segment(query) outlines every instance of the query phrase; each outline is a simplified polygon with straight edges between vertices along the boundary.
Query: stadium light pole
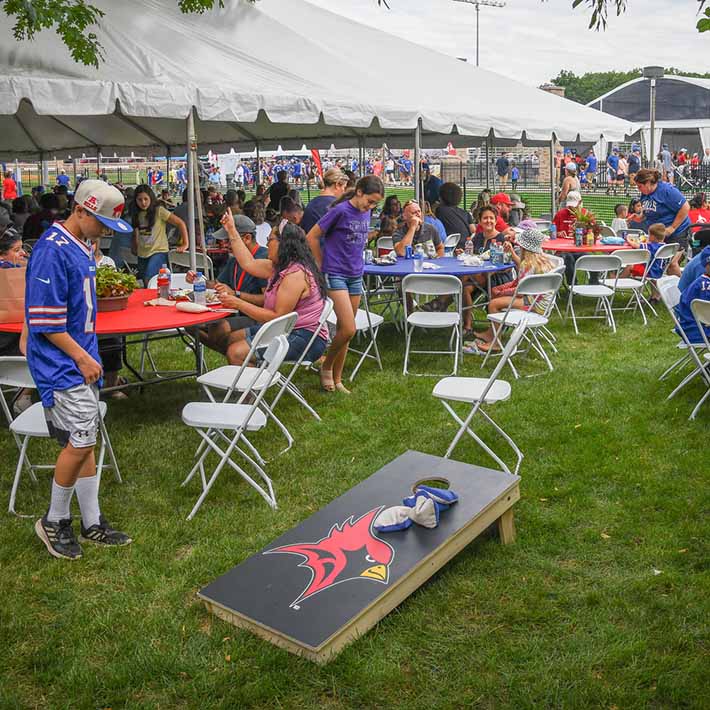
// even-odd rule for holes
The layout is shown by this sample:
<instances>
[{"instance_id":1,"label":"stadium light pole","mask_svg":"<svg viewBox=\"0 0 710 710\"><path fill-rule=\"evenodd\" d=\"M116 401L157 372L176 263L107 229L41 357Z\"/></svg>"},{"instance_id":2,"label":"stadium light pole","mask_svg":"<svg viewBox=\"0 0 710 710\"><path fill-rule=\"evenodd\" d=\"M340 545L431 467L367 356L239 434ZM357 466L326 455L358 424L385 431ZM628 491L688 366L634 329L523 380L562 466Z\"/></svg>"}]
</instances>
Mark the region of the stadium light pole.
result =
<instances>
[{"instance_id":1,"label":"stadium light pole","mask_svg":"<svg viewBox=\"0 0 710 710\"><path fill-rule=\"evenodd\" d=\"M649 165L652 166L655 159L655 124L656 102L656 80L664 77L664 68L660 66L647 66L643 68L643 77L650 79L650 157Z\"/></svg>"},{"instance_id":2,"label":"stadium light pole","mask_svg":"<svg viewBox=\"0 0 710 710\"><path fill-rule=\"evenodd\" d=\"M476 10L476 66L479 67L479 24L480 6L500 7L501 8L506 6L506 2L499 2L496 0L453 0L456 2L462 2L474 5Z\"/></svg>"}]
</instances>

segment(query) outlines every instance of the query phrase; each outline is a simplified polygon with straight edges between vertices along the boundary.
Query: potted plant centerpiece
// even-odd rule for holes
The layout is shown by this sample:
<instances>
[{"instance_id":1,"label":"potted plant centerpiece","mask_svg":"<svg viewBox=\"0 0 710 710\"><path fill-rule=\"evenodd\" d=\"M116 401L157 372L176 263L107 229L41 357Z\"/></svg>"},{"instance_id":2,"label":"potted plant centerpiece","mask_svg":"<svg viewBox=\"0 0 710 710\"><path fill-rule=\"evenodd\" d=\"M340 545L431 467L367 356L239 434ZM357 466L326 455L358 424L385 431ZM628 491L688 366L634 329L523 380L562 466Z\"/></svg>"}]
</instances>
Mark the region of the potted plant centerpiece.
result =
<instances>
[{"instance_id":1,"label":"potted plant centerpiece","mask_svg":"<svg viewBox=\"0 0 710 710\"><path fill-rule=\"evenodd\" d=\"M584 208L578 207L569 209L575 218L575 230L582 228L583 238L583 243L589 246L593 246L601 232L601 228L597 221L596 217L594 213Z\"/></svg>"},{"instance_id":2,"label":"potted plant centerpiece","mask_svg":"<svg viewBox=\"0 0 710 710\"><path fill-rule=\"evenodd\" d=\"M99 266L96 271L97 310L101 312L116 311L126 309L129 296L137 287L137 281L134 275L118 271L110 266Z\"/></svg>"}]
</instances>

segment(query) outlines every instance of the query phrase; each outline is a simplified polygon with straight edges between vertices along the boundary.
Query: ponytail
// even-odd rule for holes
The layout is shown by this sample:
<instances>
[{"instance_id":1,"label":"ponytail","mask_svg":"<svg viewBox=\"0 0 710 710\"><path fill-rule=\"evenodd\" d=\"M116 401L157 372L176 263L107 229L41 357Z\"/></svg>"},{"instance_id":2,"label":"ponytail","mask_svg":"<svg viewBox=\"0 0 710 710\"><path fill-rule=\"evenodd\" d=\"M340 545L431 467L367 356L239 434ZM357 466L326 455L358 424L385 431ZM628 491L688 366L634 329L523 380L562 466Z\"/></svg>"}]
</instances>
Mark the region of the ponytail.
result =
<instances>
[{"instance_id":1,"label":"ponytail","mask_svg":"<svg viewBox=\"0 0 710 710\"><path fill-rule=\"evenodd\" d=\"M379 177L372 175L368 175L359 179L353 189L348 190L339 198L332 205L338 204L351 199L356 195L358 191L366 195L375 194L384 195L385 190L383 181Z\"/></svg>"}]
</instances>

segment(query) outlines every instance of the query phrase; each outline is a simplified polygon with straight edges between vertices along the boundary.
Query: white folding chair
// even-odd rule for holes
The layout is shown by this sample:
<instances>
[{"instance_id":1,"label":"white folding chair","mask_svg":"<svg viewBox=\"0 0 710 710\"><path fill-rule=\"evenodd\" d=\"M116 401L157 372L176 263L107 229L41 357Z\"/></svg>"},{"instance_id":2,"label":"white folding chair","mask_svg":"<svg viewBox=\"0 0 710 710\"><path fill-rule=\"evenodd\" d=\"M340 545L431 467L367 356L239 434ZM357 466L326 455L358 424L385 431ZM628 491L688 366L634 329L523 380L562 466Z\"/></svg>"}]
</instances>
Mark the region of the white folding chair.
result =
<instances>
[{"instance_id":1,"label":"white folding chair","mask_svg":"<svg viewBox=\"0 0 710 710\"><path fill-rule=\"evenodd\" d=\"M689 418L691 420L695 419L698 411L710 394L710 344L706 332L706 328L710 326L710 301L699 299L694 299L691 303L691 311L695 319L697 327L701 335L704 347L704 352L700 351L697 353L701 366L699 374L701 374L707 389L693 410Z\"/></svg>"},{"instance_id":2,"label":"white folding chair","mask_svg":"<svg viewBox=\"0 0 710 710\"><path fill-rule=\"evenodd\" d=\"M502 351L503 345L500 337L504 328L514 327L525 318L527 322L527 328L522 334L528 345L526 352L531 348L540 355L551 372L554 368L537 332L547 326L563 277L558 273L551 272L543 274L532 274L523 278L518 284L508 307L504 312L488 314L488 319L492 324L494 335L491 347L497 345ZM534 298L550 297L542 314L518 309L513 306L514 299L525 297ZM509 359L508 363L516 379L520 377L513 363L514 351ZM481 366L482 369L493 352L489 348ZM549 345L557 352L555 345L546 338Z\"/></svg>"},{"instance_id":3,"label":"white folding chair","mask_svg":"<svg viewBox=\"0 0 710 710\"><path fill-rule=\"evenodd\" d=\"M390 312L394 325L399 331L401 316L400 309L401 305L399 295L398 278L369 275L365 278L366 294L369 305L382 307L381 315L385 316ZM389 253L394 250L393 238L385 236L378 238L376 245L377 256L382 251Z\"/></svg>"},{"instance_id":4,"label":"white folding chair","mask_svg":"<svg viewBox=\"0 0 710 710\"><path fill-rule=\"evenodd\" d=\"M454 233L447 235L444 244L445 251L456 248L461 238L461 233Z\"/></svg>"},{"instance_id":5,"label":"white folding chair","mask_svg":"<svg viewBox=\"0 0 710 710\"><path fill-rule=\"evenodd\" d=\"M376 361L380 370L383 369L378 347L377 342L377 338L380 327L384 321L384 317L379 314L372 312L368 309L358 309L355 315L355 320L356 338L367 338L367 344L364 350L359 350L350 346L348 352L361 356L360 357L349 377L349 381L353 381L362 365L366 359L372 359ZM337 327L337 316L334 310L330 314L327 319L328 324ZM369 352L374 349L374 355Z\"/></svg>"},{"instance_id":6,"label":"white folding chair","mask_svg":"<svg viewBox=\"0 0 710 710\"><path fill-rule=\"evenodd\" d=\"M617 235L615 230L606 224L602 224L600 227L600 237L616 237Z\"/></svg>"},{"instance_id":7,"label":"white folding chair","mask_svg":"<svg viewBox=\"0 0 710 710\"><path fill-rule=\"evenodd\" d=\"M439 381L433 391L433 396L441 400L444 407L460 427L444 455L445 459L450 457L464 433L468 433L506 472L511 473L510 468L470 427L473 418L479 412L510 445L517 457L517 462L513 472L517 474L524 455L512 439L490 416L482 407L509 399L511 394L511 385L506 381L498 379L499 375L518 345L527 326L527 322L524 317L516 326L504 349L501 357L489 378L455 377L447 377ZM458 415L449 402L462 402L473 406L464 420Z\"/></svg>"},{"instance_id":8,"label":"white folding chair","mask_svg":"<svg viewBox=\"0 0 710 710\"><path fill-rule=\"evenodd\" d=\"M214 271L212 259L205 252L196 251L196 264L197 270L202 271L207 280L214 280ZM175 265L187 269L191 269L191 260L189 252L180 253L175 250L170 250L168 254L169 265L171 272L175 273Z\"/></svg>"},{"instance_id":9,"label":"white folding chair","mask_svg":"<svg viewBox=\"0 0 710 710\"><path fill-rule=\"evenodd\" d=\"M402 281L403 304L405 320L405 339L406 343L403 370L403 375L411 374L436 376L436 373L410 373L408 369L410 354L449 354L454 356L453 376L457 373L462 344L461 326L462 322L462 281L456 277L449 275L409 274ZM449 350L411 350L411 338L415 328L430 329L451 329L451 336L449 340ZM418 310L416 295L453 296L454 311L432 312ZM410 295L414 311L410 312L408 303Z\"/></svg>"},{"instance_id":10,"label":"white folding chair","mask_svg":"<svg viewBox=\"0 0 710 710\"><path fill-rule=\"evenodd\" d=\"M634 310L639 309L645 326L648 323L644 309L644 303L657 315L653 306L644 295L644 291L650 266L650 252L645 249L618 249L611 254L620 258L623 269L636 265L644 265L644 274L640 279L629 277L618 277L614 279L604 279L603 284L611 287L615 282L617 291L630 293L630 298L626 305L614 310L621 311Z\"/></svg>"},{"instance_id":11,"label":"white folding chair","mask_svg":"<svg viewBox=\"0 0 710 710\"><path fill-rule=\"evenodd\" d=\"M34 483L38 482L34 471L44 469L54 470L54 465L31 464L28 453L29 442L34 438L50 438L46 420L41 402L34 403L15 418L3 388L18 389L36 389L25 358L20 356L0 356L0 406L8 423L9 429L19 450L19 457L11 490L8 511L20 517L33 517L18 514L15 509L16 498L23 466ZM99 484L103 468L112 468L117 482L122 482L119 467L104 422L107 406L105 402L99 401L101 445L97 465L97 473ZM103 464L107 450L111 464Z\"/></svg>"},{"instance_id":12,"label":"white folding chair","mask_svg":"<svg viewBox=\"0 0 710 710\"><path fill-rule=\"evenodd\" d=\"M193 285L187 281L187 273L171 273L171 288L189 290L193 290ZM158 275L154 275L150 280L146 288L151 289L157 289Z\"/></svg>"},{"instance_id":13,"label":"white folding chair","mask_svg":"<svg viewBox=\"0 0 710 710\"><path fill-rule=\"evenodd\" d=\"M259 389L246 388L237 402L190 402L182 410L182 422L196 430L202 440L196 454L198 459L182 485L186 486L199 470L202 490L187 519L191 520L197 512L226 463L263 497L272 509L277 509L277 504L271 480L264 470L239 444L243 443L253 450L246 437L246 433L263 429L268 421L261 405L266 391L276 375L289 349L287 336L280 335L271 340L263 355L263 360L253 378L253 383L263 383ZM257 481L231 458L235 452L239 453L255 470L261 482ZM205 472L205 461L211 452L218 454L218 464L209 476ZM254 401L246 403L250 395Z\"/></svg>"},{"instance_id":14,"label":"white folding chair","mask_svg":"<svg viewBox=\"0 0 710 710\"><path fill-rule=\"evenodd\" d=\"M572 283L570 287L565 319L571 314L576 335L578 334L577 319L595 319L604 318L615 334L616 327L613 315L612 306L616 281L622 263L618 256L608 256L586 255L581 257L576 261ZM579 316L575 313L573 300L575 295L580 297L596 299L596 307L593 315ZM588 275L597 274L600 278L600 283L594 284L578 284L577 279L580 272ZM604 283L606 273L611 271L617 272L611 286ZM598 314L601 307L603 315Z\"/></svg>"},{"instance_id":15,"label":"white folding chair","mask_svg":"<svg viewBox=\"0 0 710 710\"><path fill-rule=\"evenodd\" d=\"M551 220L539 219L535 219L536 227L539 231L549 231L551 224Z\"/></svg>"},{"instance_id":16,"label":"white folding chair","mask_svg":"<svg viewBox=\"0 0 710 710\"><path fill-rule=\"evenodd\" d=\"M669 243L661 246L656 252L648 267L648 273L650 274L656 264L660 264L662 267L662 271L661 276L652 278L647 275L646 282L647 284L656 283L658 279L666 276L667 271L674 257L680 249L680 245L676 243ZM655 313L655 309L652 309Z\"/></svg>"},{"instance_id":17,"label":"white folding chair","mask_svg":"<svg viewBox=\"0 0 710 710\"><path fill-rule=\"evenodd\" d=\"M381 250L388 253L393 250L394 246L392 237L384 236L378 238L376 244L377 256L379 256Z\"/></svg>"},{"instance_id":18,"label":"white folding chair","mask_svg":"<svg viewBox=\"0 0 710 710\"><path fill-rule=\"evenodd\" d=\"M216 391L225 393L222 397L222 402L227 402L236 394L240 397L246 391L260 391L274 385L278 379L278 375L274 378L268 378L262 372L263 368L252 364L257 358L257 353L281 335L288 336L294 328L298 315L293 312L264 323L253 337L248 355L241 365L225 365L202 374L196 381L202 386L211 402L218 402L214 395ZM259 404L266 415L271 418L287 439L287 446L281 453L290 449L293 443L293 438L288 429L274 413L272 408L263 398ZM264 465L264 460L256 449L246 442L259 462Z\"/></svg>"}]
</instances>

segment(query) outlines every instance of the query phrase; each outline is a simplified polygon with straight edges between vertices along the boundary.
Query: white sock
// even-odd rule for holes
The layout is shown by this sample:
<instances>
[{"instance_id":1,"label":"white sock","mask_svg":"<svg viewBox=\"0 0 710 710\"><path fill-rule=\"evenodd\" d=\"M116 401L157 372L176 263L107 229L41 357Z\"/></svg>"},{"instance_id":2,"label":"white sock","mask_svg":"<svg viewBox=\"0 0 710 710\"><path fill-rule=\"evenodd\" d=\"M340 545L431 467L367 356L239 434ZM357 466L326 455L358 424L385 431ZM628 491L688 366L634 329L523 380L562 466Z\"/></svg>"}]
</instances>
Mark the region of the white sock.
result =
<instances>
[{"instance_id":1,"label":"white sock","mask_svg":"<svg viewBox=\"0 0 710 710\"><path fill-rule=\"evenodd\" d=\"M74 492L74 486L66 487L59 485L53 478L52 485L50 507L45 519L51 522L58 522L62 520L70 518L70 505L72 496Z\"/></svg>"},{"instance_id":2,"label":"white sock","mask_svg":"<svg viewBox=\"0 0 710 710\"><path fill-rule=\"evenodd\" d=\"M83 527L87 529L93 525L99 524L100 520L100 511L98 497L98 477L96 475L89 477L81 477L77 479L75 486L75 490L81 513Z\"/></svg>"}]
</instances>

